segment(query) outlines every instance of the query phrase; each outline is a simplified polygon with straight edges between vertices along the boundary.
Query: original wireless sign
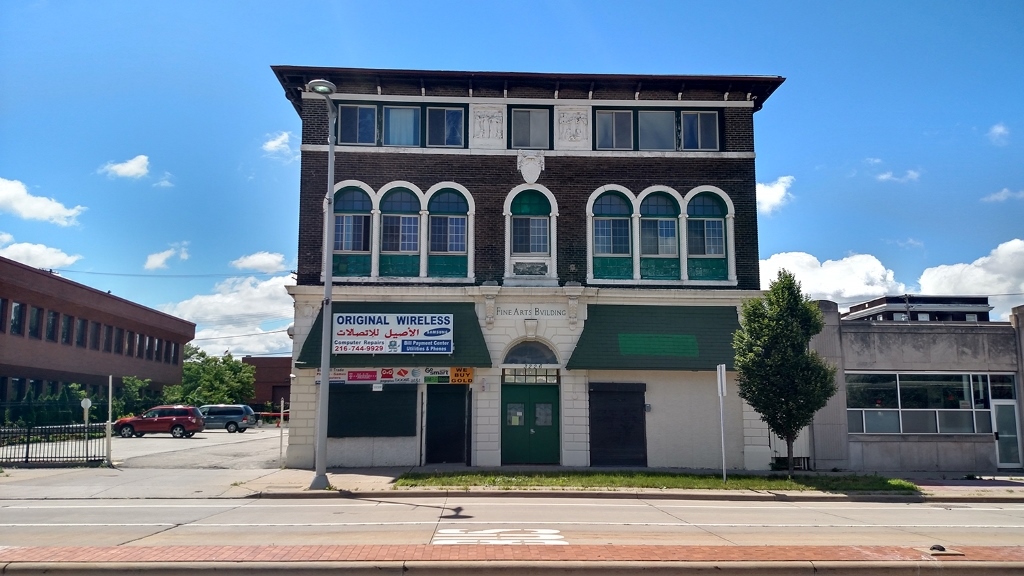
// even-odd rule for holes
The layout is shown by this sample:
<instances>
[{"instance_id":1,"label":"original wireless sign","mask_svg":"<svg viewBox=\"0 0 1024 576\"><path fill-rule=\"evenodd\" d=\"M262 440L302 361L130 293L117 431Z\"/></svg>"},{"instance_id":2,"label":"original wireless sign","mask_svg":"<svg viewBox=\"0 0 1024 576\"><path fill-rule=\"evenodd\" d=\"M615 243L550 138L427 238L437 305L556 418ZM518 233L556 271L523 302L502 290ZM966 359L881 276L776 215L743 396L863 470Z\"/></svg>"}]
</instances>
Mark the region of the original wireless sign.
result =
<instances>
[{"instance_id":1,"label":"original wireless sign","mask_svg":"<svg viewBox=\"0 0 1024 576\"><path fill-rule=\"evenodd\" d=\"M334 354L453 354L453 314L362 314L340 313L333 315L333 344L332 349Z\"/></svg>"}]
</instances>

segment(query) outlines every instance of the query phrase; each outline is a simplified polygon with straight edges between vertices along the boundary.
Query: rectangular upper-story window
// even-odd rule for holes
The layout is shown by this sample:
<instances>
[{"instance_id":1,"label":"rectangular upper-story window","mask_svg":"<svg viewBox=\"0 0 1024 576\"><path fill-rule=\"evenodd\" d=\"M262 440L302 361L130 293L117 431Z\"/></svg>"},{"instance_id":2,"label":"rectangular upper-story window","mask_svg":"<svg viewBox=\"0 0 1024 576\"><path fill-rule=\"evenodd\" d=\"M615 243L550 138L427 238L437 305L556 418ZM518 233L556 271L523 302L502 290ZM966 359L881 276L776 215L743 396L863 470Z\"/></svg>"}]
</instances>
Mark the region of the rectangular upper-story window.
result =
<instances>
[{"instance_id":1,"label":"rectangular upper-story window","mask_svg":"<svg viewBox=\"0 0 1024 576\"><path fill-rule=\"evenodd\" d=\"M349 215L337 214L335 218L335 227L334 250L349 252L370 252L370 215Z\"/></svg>"},{"instance_id":2,"label":"rectangular upper-story window","mask_svg":"<svg viewBox=\"0 0 1024 576\"><path fill-rule=\"evenodd\" d=\"M637 112L639 146L639 150L664 150L668 151L675 150L677 146L675 112L666 110L646 111L641 110Z\"/></svg>"},{"instance_id":3,"label":"rectangular upper-story window","mask_svg":"<svg viewBox=\"0 0 1024 576\"><path fill-rule=\"evenodd\" d=\"M122 355L124 351L124 329L119 327L114 329L113 352L119 355Z\"/></svg>"},{"instance_id":4,"label":"rectangular upper-story window","mask_svg":"<svg viewBox=\"0 0 1024 576\"><path fill-rule=\"evenodd\" d=\"M84 348L87 346L87 336L89 321L83 318L79 318L76 323L75 340L75 344L77 347Z\"/></svg>"},{"instance_id":5,"label":"rectangular upper-story window","mask_svg":"<svg viewBox=\"0 0 1024 576\"><path fill-rule=\"evenodd\" d=\"M0 298L0 333L6 332L6 328L8 316L7 317L8 300L6 299Z\"/></svg>"},{"instance_id":6,"label":"rectangular upper-story window","mask_svg":"<svg viewBox=\"0 0 1024 576\"><path fill-rule=\"evenodd\" d=\"M29 319L28 336L37 339L42 339L43 309L32 305L29 312Z\"/></svg>"},{"instance_id":7,"label":"rectangular upper-story window","mask_svg":"<svg viewBox=\"0 0 1024 576\"><path fill-rule=\"evenodd\" d=\"M89 348L93 350L100 350L101 340L101 324L98 322L90 322L89 339Z\"/></svg>"},{"instance_id":8,"label":"rectangular upper-story window","mask_svg":"<svg viewBox=\"0 0 1024 576\"><path fill-rule=\"evenodd\" d=\"M512 108L511 113L511 147L515 149L549 149L551 132L550 110L538 108Z\"/></svg>"},{"instance_id":9,"label":"rectangular upper-story window","mask_svg":"<svg viewBox=\"0 0 1024 576\"><path fill-rule=\"evenodd\" d=\"M430 216L430 253L466 253L466 216Z\"/></svg>"},{"instance_id":10,"label":"rectangular upper-story window","mask_svg":"<svg viewBox=\"0 0 1024 576\"><path fill-rule=\"evenodd\" d=\"M127 331L126 335L125 350L125 355L131 357L135 356L136 342L136 334L132 331Z\"/></svg>"},{"instance_id":11,"label":"rectangular upper-story window","mask_svg":"<svg viewBox=\"0 0 1024 576\"><path fill-rule=\"evenodd\" d=\"M53 342L57 342L58 333L58 329L60 322L60 313L52 310L47 310L46 322L45 337L47 341Z\"/></svg>"},{"instance_id":12,"label":"rectangular upper-story window","mask_svg":"<svg viewBox=\"0 0 1024 576\"><path fill-rule=\"evenodd\" d=\"M464 139L464 108L442 108L428 107L427 112L427 147L463 147Z\"/></svg>"},{"instance_id":13,"label":"rectangular upper-story window","mask_svg":"<svg viewBox=\"0 0 1024 576\"><path fill-rule=\"evenodd\" d=\"M381 252L401 252L414 253L418 251L419 227L419 216L389 215L383 215L381 219L382 232L381 247Z\"/></svg>"},{"instance_id":14,"label":"rectangular upper-story window","mask_svg":"<svg viewBox=\"0 0 1024 576\"><path fill-rule=\"evenodd\" d=\"M413 107L383 106L383 146L399 146L420 147L420 107Z\"/></svg>"},{"instance_id":15,"label":"rectangular upper-story window","mask_svg":"<svg viewBox=\"0 0 1024 576\"><path fill-rule=\"evenodd\" d=\"M629 110L598 110L596 114L596 125L597 135L596 144L598 150L633 150L633 112Z\"/></svg>"},{"instance_id":16,"label":"rectangular upper-story window","mask_svg":"<svg viewBox=\"0 0 1024 576\"><path fill-rule=\"evenodd\" d=\"M10 335L24 335L24 325L25 305L19 302L11 301L10 324Z\"/></svg>"},{"instance_id":17,"label":"rectangular upper-story window","mask_svg":"<svg viewBox=\"0 0 1024 576\"><path fill-rule=\"evenodd\" d=\"M718 150L719 146L718 139L718 112L681 112L682 148L686 150Z\"/></svg>"},{"instance_id":18,"label":"rectangular upper-story window","mask_svg":"<svg viewBox=\"0 0 1024 576\"><path fill-rule=\"evenodd\" d=\"M113 346L113 327L109 325L104 325L103 329L102 350L104 352L112 352Z\"/></svg>"},{"instance_id":19,"label":"rectangular upper-story window","mask_svg":"<svg viewBox=\"0 0 1024 576\"><path fill-rule=\"evenodd\" d=\"M61 328L61 335L60 340L62 344L71 345L73 340L74 332L74 317L70 315L66 314L62 315Z\"/></svg>"},{"instance_id":20,"label":"rectangular upper-story window","mask_svg":"<svg viewBox=\"0 0 1024 576\"><path fill-rule=\"evenodd\" d=\"M373 106L339 105L340 135L339 140L341 144L358 145L373 145L377 144L376 131L376 121L377 107Z\"/></svg>"}]
</instances>

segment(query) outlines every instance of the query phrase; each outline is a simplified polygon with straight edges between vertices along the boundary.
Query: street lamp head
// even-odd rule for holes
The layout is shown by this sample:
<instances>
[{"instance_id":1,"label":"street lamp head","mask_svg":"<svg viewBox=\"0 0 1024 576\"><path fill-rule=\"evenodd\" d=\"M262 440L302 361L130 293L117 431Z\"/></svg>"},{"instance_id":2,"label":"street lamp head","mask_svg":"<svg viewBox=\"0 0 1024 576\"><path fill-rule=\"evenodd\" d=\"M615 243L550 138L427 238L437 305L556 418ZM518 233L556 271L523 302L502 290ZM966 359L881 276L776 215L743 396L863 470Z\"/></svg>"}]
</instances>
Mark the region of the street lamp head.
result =
<instances>
[{"instance_id":1,"label":"street lamp head","mask_svg":"<svg viewBox=\"0 0 1024 576\"><path fill-rule=\"evenodd\" d=\"M307 91L314 92L323 95L328 95L336 93L336 86L328 80L322 79L316 79L309 82L306 86Z\"/></svg>"}]
</instances>

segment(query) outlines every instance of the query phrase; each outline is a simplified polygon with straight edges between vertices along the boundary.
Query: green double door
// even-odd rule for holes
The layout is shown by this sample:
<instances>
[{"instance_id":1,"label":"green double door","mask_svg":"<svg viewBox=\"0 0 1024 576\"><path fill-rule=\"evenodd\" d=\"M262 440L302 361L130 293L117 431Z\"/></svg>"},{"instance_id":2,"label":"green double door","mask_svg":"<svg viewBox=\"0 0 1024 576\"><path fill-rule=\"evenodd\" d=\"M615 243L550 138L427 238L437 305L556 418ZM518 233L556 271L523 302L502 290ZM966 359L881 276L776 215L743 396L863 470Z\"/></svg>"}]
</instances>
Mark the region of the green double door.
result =
<instances>
[{"instance_id":1,"label":"green double door","mask_svg":"<svg viewBox=\"0 0 1024 576\"><path fill-rule=\"evenodd\" d=\"M501 442L502 465L517 464L558 464L560 443L558 385L503 385L501 394L503 420Z\"/></svg>"}]
</instances>

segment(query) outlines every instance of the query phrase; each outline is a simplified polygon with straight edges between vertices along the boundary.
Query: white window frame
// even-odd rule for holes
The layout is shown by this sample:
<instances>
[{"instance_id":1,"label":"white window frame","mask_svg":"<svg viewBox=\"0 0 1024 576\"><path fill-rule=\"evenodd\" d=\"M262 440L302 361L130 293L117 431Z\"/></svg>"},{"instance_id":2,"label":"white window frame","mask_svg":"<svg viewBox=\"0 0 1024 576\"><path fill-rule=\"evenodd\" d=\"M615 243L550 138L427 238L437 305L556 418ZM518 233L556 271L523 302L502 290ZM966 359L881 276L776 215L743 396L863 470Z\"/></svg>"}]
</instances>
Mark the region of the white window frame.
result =
<instances>
[{"instance_id":1,"label":"white window frame","mask_svg":"<svg viewBox=\"0 0 1024 576\"><path fill-rule=\"evenodd\" d=\"M382 105L382 126L381 145L389 147L420 147L422 119L423 113L420 106L411 106L389 105ZM388 110L414 110L420 113L414 127L415 137L418 143L412 144L396 144L387 142L388 132L387 128L389 123L388 114Z\"/></svg>"},{"instance_id":2,"label":"white window frame","mask_svg":"<svg viewBox=\"0 0 1024 576\"><path fill-rule=\"evenodd\" d=\"M335 235L333 243L333 249L334 253L363 254L370 253L372 246L372 215L364 213L335 213ZM364 249L356 249L351 247L355 237L350 235L349 242L350 247L346 248L346 240L344 232L346 219L350 222L348 227L352 229L353 225L352 221L356 218L363 220L363 226L370 228L370 239ZM363 232L360 236L360 242L366 236ZM339 245L339 237L340 239L340 248Z\"/></svg>"},{"instance_id":3,"label":"white window frame","mask_svg":"<svg viewBox=\"0 0 1024 576\"><path fill-rule=\"evenodd\" d=\"M503 208L503 213L505 220L505 271L504 276L506 285L513 285L518 282L531 285L557 286L558 282L557 269L557 257L558 251L557 236L558 205L555 197L551 191L539 184L521 184L510 191L505 200ZM542 194L547 198L550 208L550 212L547 217L548 221L548 249L546 254L533 253L529 254L512 253L512 220L511 205L517 195L528 190L534 190ZM516 263L542 263L546 265L547 275L515 275L514 270ZM524 218L544 218L541 216L520 216Z\"/></svg>"},{"instance_id":4,"label":"white window frame","mask_svg":"<svg viewBox=\"0 0 1024 576\"><path fill-rule=\"evenodd\" d=\"M428 106L426 109L426 127L425 146L431 148L466 148L466 108L455 106ZM433 110L443 110L445 113L445 144L432 144L430 141L430 112ZM460 139L460 144L447 144L447 118L448 112L457 111L461 114Z\"/></svg>"},{"instance_id":5,"label":"white window frame","mask_svg":"<svg viewBox=\"0 0 1024 576\"><path fill-rule=\"evenodd\" d=\"M377 105L354 104L340 104L338 114L338 144L349 146L376 146L379 139L378 128L378 109ZM347 108L353 108L357 110L356 129L356 142L347 142L341 139L343 132L341 119L342 115L342 111ZM360 142L359 125L359 109L372 109L374 116L374 133L372 142Z\"/></svg>"},{"instance_id":6,"label":"white window frame","mask_svg":"<svg viewBox=\"0 0 1024 576\"><path fill-rule=\"evenodd\" d=\"M432 214L428 217L430 223L428 253L439 255L463 255L467 254L468 239L465 232L468 228L468 216L452 214ZM434 227L434 220L443 218L447 220L446 226L447 250L435 250L433 247L434 238L432 234ZM453 250L451 247L451 225L453 220L457 220L462 222L462 250Z\"/></svg>"},{"instance_id":7,"label":"white window frame","mask_svg":"<svg viewBox=\"0 0 1024 576\"><path fill-rule=\"evenodd\" d=\"M419 229L420 219L419 215L413 215L401 213L396 213L392 214L382 214L381 219L381 253L396 254L414 254L419 253ZM386 250L384 234L386 233L385 226L385 220L391 218L399 218L399 223L398 242L399 246L399 250ZM412 246L407 248L410 243Z\"/></svg>"},{"instance_id":8,"label":"white window frame","mask_svg":"<svg viewBox=\"0 0 1024 576\"><path fill-rule=\"evenodd\" d=\"M679 241L678 218L672 218L648 216L641 215L640 219L641 231L639 248L641 257L650 258L678 258L679 254ZM653 222L657 224L656 228L658 244L658 253L648 253L643 251L643 230L645 222ZM671 223L673 228L673 241L672 252L662 251L663 247L661 232L662 228L661 224L666 222Z\"/></svg>"},{"instance_id":9,"label":"white window frame","mask_svg":"<svg viewBox=\"0 0 1024 576\"><path fill-rule=\"evenodd\" d=\"M627 151L635 149L633 138L634 118L634 114L632 110L595 110L595 128L596 132L595 145L595 149L600 150L608 150ZM616 146L617 141L616 122L616 115L625 115L629 117L628 141L628 146ZM611 135L612 147L604 147L600 145L602 139L601 134L601 124L600 120L601 116L611 116L611 125L612 133Z\"/></svg>"},{"instance_id":10,"label":"white window frame","mask_svg":"<svg viewBox=\"0 0 1024 576\"><path fill-rule=\"evenodd\" d=\"M632 234L630 224L630 215L624 216L594 216L594 223L593 240L595 256L604 257L631 257L633 252L632 239ZM615 238L613 222L626 222L626 228L627 252L614 252ZM598 224L602 222L609 222L608 235L608 242L610 249L606 252L599 251L598 234Z\"/></svg>"},{"instance_id":11,"label":"white window frame","mask_svg":"<svg viewBox=\"0 0 1024 576\"><path fill-rule=\"evenodd\" d=\"M551 132L552 111L547 108L511 107L509 113L510 131L510 149L535 149L546 150L551 148L552 139ZM529 113L531 117L529 123L531 127L530 140L530 144L526 146L520 146L516 144L515 121L515 116L519 113ZM532 117L534 113L543 113L547 119L544 132L544 145L537 145L534 142L534 136L532 128L534 124Z\"/></svg>"}]
</instances>

